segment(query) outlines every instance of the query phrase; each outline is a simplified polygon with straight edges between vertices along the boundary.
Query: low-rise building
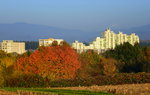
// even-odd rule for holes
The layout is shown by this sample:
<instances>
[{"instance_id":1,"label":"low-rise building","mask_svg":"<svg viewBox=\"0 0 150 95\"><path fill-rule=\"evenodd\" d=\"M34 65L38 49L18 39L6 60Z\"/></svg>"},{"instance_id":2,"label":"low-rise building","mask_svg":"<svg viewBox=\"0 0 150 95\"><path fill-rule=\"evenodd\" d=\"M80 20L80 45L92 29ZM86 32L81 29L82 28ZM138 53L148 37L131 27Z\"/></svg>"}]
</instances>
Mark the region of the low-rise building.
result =
<instances>
[{"instance_id":1,"label":"low-rise building","mask_svg":"<svg viewBox=\"0 0 150 95\"><path fill-rule=\"evenodd\" d=\"M39 46L51 46L54 41L57 41L58 45L65 40L61 39L47 38L49 39L39 39Z\"/></svg>"},{"instance_id":2,"label":"low-rise building","mask_svg":"<svg viewBox=\"0 0 150 95\"><path fill-rule=\"evenodd\" d=\"M112 31L109 29L108 29L104 32L103 33L102 37L98 37L92 42L87 46L81 42L75 41L76 42L72 43L72 47L77 50L77 52L81 53L81 52L89 50L93 50L98 52L99 53L100 53L109 49L114 49L116 46L117 45L123 44L124 42L128 42L132 45L136 44L134 43L139 43L139 38L135 33L129 34L131 35L124 34L121 32L120 32L117 34L116 34Z\"/></svg>"},{"instance_id":3,"label":"low-rise building","mask_svg":"<svg viewBox=\"0 0 150 95\"><path fill-rule=\"evenodd\" d=\"M25 49L25 43L23 42L15 42L12 40L2 40L4 41L0 42L0 50L2 50L8 53L16 53L21 54L26 52Z\"/></svg>"}]
</instances>

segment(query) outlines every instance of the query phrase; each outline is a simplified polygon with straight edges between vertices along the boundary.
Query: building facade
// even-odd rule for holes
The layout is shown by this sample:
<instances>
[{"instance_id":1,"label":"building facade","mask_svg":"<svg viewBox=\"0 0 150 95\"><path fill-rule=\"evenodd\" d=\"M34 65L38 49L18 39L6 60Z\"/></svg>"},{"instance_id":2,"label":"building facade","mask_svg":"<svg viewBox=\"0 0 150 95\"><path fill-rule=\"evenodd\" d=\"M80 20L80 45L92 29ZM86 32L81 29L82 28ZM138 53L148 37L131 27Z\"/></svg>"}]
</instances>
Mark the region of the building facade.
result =
<instances>
[{"instance_id":1,"label":"building facade","mask_svg":"<svg viewBox=\"0 0 150 95\"><path fill-rule=\"evenodd\" d=\"M15 42L12 40L3 40L3 42L0 42L0 50L2 50L8 53L16 53L21 54L26 52L25 49L25 43L23 42Z\"/></svg>"},{"instance_id":2,"label":"building facade","mask_svg":"<svg viewBox=\"0 0 150 95\"><path fill-rule=\"evenodd\" d=\"M63 41L65 40L61 39L47 38L49 39L39 39L39 46L51 46L54 41L57 41L58 45Z\"/></svg>"},{"instance_id":3,"label":"building facade","mask_svg":"<svg viewBox=\"0 0 150 95\"><path fill-rule=\"evenodd\" d=\"M116 46L117 45L123 44L124 42L128 42L133 45L136 43L139 43L139 38L135 33L129 34L131 35L124 34L121 32L120 32L117 34L116 34L112 31L109 29L107 29L104 33L103 31L102 37L98 37L92 42L87 46L81 42L76 41L72 43L72 47L77 50L77 52L81 53L81 52L89 50L93 50L98 52L99 53L100 53L109 49L114 49Z\"/></svg>"}]
</instances>

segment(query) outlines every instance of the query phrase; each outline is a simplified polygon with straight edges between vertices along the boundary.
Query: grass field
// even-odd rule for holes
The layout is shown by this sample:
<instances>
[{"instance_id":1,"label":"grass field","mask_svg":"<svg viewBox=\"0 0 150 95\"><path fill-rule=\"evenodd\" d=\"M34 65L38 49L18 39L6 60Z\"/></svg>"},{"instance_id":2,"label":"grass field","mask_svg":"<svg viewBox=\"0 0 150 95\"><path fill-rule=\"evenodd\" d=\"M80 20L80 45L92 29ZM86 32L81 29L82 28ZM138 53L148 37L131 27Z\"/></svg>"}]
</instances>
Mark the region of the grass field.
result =
<instances>
[{"instance_id":1,"label":"grass field","mask_svg":"<svg viewBox=\"0 0 150 95\"><path fill-rule=\"evenodd\" d=\"M8 92L8 91L11 92L9 91L14 92L20 91L31 92L29 93L34 92L41 93L45 93L45 95L47 95L49 92L49 95L52 95L50 94L55 95L55 94L58 95L115 95L117 94L113 94L104 92L96 92L92 91L80 90L72 90L58 89L53 89L39 88L1 88L1 90L4 90ZM38 93L37 95L39 95Z\"/></svg>"},{"instance_id":2,"label":"grass field","mask_svg":"<svg viewBox=\"0 0 150 95\"><path fill-rule=\"evenodd\" d=\"M68 87L46 88L0 88L0 95L150 95L150 83L147 83L143 84L132 84L116 85L112 85L96 86L97 85L93 86L83 87L82 86L80 87ZM110 93L106 93L106 92L110 92ZM116 93L114 94L110 94L112 93Z\"/></svg>"}]
</instances>

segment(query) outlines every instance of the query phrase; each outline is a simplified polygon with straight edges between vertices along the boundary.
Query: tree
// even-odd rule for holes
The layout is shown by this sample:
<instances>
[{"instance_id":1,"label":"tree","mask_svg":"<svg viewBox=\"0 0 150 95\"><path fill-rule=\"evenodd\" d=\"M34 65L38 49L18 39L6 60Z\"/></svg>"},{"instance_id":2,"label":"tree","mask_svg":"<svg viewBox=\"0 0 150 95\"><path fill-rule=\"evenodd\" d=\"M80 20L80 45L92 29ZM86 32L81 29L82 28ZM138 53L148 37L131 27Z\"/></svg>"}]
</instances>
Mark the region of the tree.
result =
<instances>
[{"instance_id":1,"label":"tree","mask_svg":"<svg viewBox=\"0 0 150 95\"><path fill-rule=\"evenodd\" d=\"M106 57L110 57L114 58L119 61L119 62L124 63L124 64L121 70L119 71L124 72L141 72L142 70L143 62L144 58L142 49L139 44L135 44L133 47L130 43L126 42L126 43L116 46L117 47L113 50L106 51L105 54Z\"/></svg>"},{"instance_id":2,"label":"tree","mask_svg":"<svg viewBox=\"0 0 150 95\"><path fill-rule=\"evenodd\" d=\"M144 55L145 63L143 67L143 71L148 72L150 72L150 47L146 47L142 50L144 51Z\"/></svg>"},{"instance_id":3,"label":"tree","mask_svg":"<svg viewBox=\"0 0 150 95\"><path fill-rule=\"evenodd\" d=\"M52 44L52 46L57 46L58 44L58 42L57 41L53 41Z\"/></svg>"},{"instance_id":4,"label":"tree","mask_svg":"<svg viewBox=\"0 0 150 95\"><path fill-rule=\"evenodd\" d=\"M0 51L0 86L4 86L4 83L7 78L13 73L13 65L15 61L15 57L12 56L12 54L7 54L6 52L2 51Z\"/></svg>"},{"instance_id":5,"label":"tree","mask_svg":"<svg viewBox=\"0 0 150 95\"><path fill-rule=\"evenodd\" d=\"M43 77L47 77L52 80L63 79L71 79L75 77L76 76L76 72L79 68L80 67L80 63L78 59L78 55L70 46L66 45L55 45L57 46L43 47L39 47L39 49L37 50L28 57L22 57L18 58L15 67L16 69L23 72L27 74L37 74Z\"/></svg>"},{"instance_id":6,"label":"tree","mask_svg":"<svg viewBox=\"0 0 150 95\"><path fill-rule=\"evenodd\" d=\"M150 73L150 61L145 61L143 68L143 71L149 73Z\"/></svg>"},{"instance_id":7,"label":"tree","mask_svg":"<svg viewBox=\"0 0 150 95\"><path fill-rule=\"evenodd\" d=\"M118 62L114 59L110 58L103 58L105 57L101 58L101 62L99 64L101 65L101 69L100 70L103 75L110 75L114 74L118 72L117 67Z\"/></svg>"},{"instance_id":8,"label":"tree","mask_svg":"<svg viewBox=\"0 0 150 95\"><path fill-rule=\"evenodd\" d=\"M106 58L101 55L100 55L96 52L89 50L89 51L81 53L80 55L81 67L78 72L78 77L81 78L86 79L92 77L92 78L96 76L103 75L111 75L116 73L117 71L117 61L114 59L110 58Z\"/></svg>"},{"instance_id":9,"label":"tree","mask_svg":"<svg viewBox=\"0 0 150 95\"><path fill-rule=\"evenodd\" d=\"M144 50L144 58L145 60L149 60L150 62L150 47L145 47Z\"/></svg>"},{"instance_id":10,"label":"tree","mask_svg":"<svg viewBox=\"0 0 150 95\"><path fill-rule=\"evenodd\" d=\"M102 56L101 56L97 53L93 51L89 50L89 51L81 53L80 56L81 67L78 72L78 76L82 78L84 78L100 75L101 74L100 70L101 68L99 64L97 64L101 62L100 61Z\"/></svg>"},{"instance_id":11,"label":"tree","mask_svg":"<svg viewBox=\"0 0 150 95\"><path fill-rule=\"evenodd\" d=\"M62 46L66 46L71 47L70 44L69 44L65 41L61 41L60 44Z\"/></svg>"}]
</instances>

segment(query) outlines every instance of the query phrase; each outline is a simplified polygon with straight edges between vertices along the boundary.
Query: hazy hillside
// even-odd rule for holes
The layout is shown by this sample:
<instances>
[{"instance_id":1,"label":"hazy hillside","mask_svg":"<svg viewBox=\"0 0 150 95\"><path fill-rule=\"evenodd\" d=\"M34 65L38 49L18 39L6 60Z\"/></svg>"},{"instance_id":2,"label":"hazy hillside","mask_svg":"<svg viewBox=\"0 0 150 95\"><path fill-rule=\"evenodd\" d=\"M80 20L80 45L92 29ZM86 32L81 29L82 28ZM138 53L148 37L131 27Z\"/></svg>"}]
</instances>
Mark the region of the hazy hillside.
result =
<instances>
[{"instance_id":1,"label":"hazy hillside","mask_svg":"<svg viewBox=\"0 0 150 95\"><path fill-rule=\"evenodd\" d=\"M139 35L140 39L143 40L150 40L150 24L146 25L137 27L135 27L128 29L126 29L123 31L129 34L130 33L137 33L135 34Z\"/></svg>"},{"instance_id":2,"label":"hazy hillside","mask_svg":"<svg viewBox=\"0 0 150 95\"><path fill-rule=\"evenodd\" d=\"M76 30L71 30L65 29L54 27L47 26L43 25L30 24L24 23L16 23L14 24L0 24L0 31L1 35L0 36L0 40L21 40L30 41L34 40L32 41L37 41L38 39L47 38L61 38L66 40L70 42L74 41L75 39L82 40L83 40L83 37L86 33L82 31Z\"/></svg>"},{"instance_id":3,"label":"hazy hillside","mask_svg":"<svg viewBox=\"0 0 150 95\"><path fill-rule=\"evenodd\" d=\"M150 46L150 40L141 40L140 43L141 46Z\"/></svg>"},{"instance_id":4,"label":"hazy hillside","mask_svg":"<svg viewBox=\"0 0 150 95\"><path fill-rule=\"evenodd\" d=\"M9 40L26 41L38 41L38 39L49 38L57 38L64 39L69 42L74 42L72 41L77 40L85 42L89 42L93 40L94 40L95 37L100 36L101 32L105 31L104 30L88 32L77 30L72 30L66 29L55 27L48 26L44 25L31 24L23 23L16 23L14 24L0 24L0 31L1 35L0 36L0 40ZM141 40L146 40L150 39L150 24L144 26L136 27L129 29L111 29L116 32L121 31L129 34L133 32L140 36ZM101 27L100 28L101 30Z\"/></svg>"}]
</instances>

